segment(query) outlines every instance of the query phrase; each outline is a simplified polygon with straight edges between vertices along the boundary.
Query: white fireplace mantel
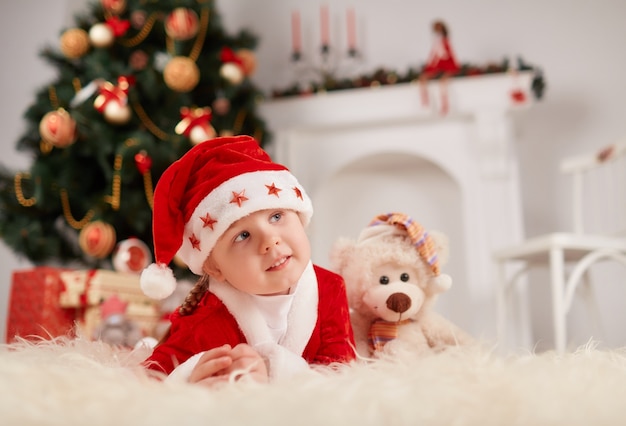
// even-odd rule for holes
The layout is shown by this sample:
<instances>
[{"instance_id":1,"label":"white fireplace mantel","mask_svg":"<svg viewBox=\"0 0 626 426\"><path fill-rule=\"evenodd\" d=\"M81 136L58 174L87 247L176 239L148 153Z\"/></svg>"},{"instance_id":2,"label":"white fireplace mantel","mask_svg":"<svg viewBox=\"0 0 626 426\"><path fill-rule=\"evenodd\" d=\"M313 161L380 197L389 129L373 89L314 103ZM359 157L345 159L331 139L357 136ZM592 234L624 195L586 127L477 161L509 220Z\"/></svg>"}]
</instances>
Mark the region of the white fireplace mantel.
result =
<instances>
[{"instance_id":1,"label":"white fireplace mantel","mask_svg":"<svg viewBox=\"0 0 626 426\"><path fill-rule=\"evenodd\" d=\"M429 229L440 229L450 238L450 262L443 268L454 278L453 288L437 302L442 312L477 336L495 338L494 282L497 276L491 254L497 248L519 240L523 234L517 166L514 150L513 111L528 109L533 103L532 72L517 72L448 79L447 84L439 80L426 83L429 104L423 103L418 82L339 91L267 101L261 105L260 111L274 137L269 150L275 160L289 167L312 198L315 210L310 232L314 262L329 267L328 252L338 237L356 237L375 215L391 211L401 211L410 215ZM447 90L449 109L446 115L441 114L442 90Z\"/></svg>"}]
</instances>

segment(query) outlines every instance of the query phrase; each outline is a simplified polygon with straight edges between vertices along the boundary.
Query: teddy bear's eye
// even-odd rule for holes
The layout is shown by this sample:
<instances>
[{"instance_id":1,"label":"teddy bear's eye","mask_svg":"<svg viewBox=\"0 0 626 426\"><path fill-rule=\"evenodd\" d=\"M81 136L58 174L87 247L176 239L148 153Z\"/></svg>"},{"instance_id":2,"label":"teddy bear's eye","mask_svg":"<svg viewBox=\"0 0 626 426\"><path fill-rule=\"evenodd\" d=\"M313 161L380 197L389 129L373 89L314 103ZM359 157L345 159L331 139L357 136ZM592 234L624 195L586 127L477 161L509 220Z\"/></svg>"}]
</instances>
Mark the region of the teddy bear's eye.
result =
<instances>
[{"instance_id":1,"label":"teddy bear's eye","mask_svg":"<svg viewBox=\"0 0 626 426\"><path fill-rule=\"evenodd\" d=\"M408 282L410 277L408 273L402 273L400 277L400 280L403 282Z\"/></svg>"},{"instance_id":2,"label":"teddy bear's eye","mask_svg":"<svg viewBox=\"0 0 626 426\"><path fill-rule=\"evenodd\" d=\"M384 275L379 278L379 283L383 285L385 285L389 284L389 277Z\"/></svg>"}]
</instances>

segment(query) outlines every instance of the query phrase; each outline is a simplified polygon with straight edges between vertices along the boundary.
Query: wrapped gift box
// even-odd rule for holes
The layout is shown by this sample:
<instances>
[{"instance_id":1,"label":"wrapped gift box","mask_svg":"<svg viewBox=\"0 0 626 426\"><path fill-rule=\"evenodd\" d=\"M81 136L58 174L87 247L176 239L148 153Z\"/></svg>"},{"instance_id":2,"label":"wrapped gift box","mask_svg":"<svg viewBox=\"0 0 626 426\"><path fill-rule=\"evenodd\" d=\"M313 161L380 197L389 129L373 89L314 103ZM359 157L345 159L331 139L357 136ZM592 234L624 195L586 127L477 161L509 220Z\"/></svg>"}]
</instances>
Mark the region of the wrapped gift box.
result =
<instances>
[{"instance_id":1,"label":"wrapped gift box","mask_svg":"<svg viewBox=\"0 0 626 426\"><path fill-rule=\"evenodd\" d=\"M121 300L127 303L125 316L130 320L136 322L146 336L154 336L155 327L161 317L158 302L144 295L140 287L138 275L98 269L99 270L88 270L66 271L61 273L60 277L63 283L63 289L59 296L59 303L61 307L69 309L78 309L84 312L78 324L85 336L92 337L95 329L102 320L101 315L100 304L115 294Z\"/></svg>"},{"instance_id":2,"label":"wrapped gift box","mask_svg":"<svg viewBox=\"0 0 626 426\"><path fill-rule=\"evenodd\" d=\"M75 321L80 318L81 314L80 310L76 308L67 309L60 306L59 298L64 286L60 274L67 270L49 267L37 267L32 269L14 271L12 275L12 283L9 300L8 311L6 341L11 342L18 336L28 339L49 338L65 335L74 335Z\"/></svg>"}]
</instances>

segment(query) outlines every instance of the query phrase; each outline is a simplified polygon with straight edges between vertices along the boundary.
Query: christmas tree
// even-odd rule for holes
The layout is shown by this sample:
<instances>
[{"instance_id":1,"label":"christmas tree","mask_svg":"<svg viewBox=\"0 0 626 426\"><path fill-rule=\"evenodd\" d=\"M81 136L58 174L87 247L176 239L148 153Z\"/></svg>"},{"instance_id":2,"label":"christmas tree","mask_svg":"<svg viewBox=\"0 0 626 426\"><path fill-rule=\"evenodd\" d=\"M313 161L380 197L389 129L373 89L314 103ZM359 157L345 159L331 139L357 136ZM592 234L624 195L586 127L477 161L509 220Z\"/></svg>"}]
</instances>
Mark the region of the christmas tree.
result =
<instances>
[{"instance_id":1,"label":"christmas tree","mask_svg":"<svg viewBox=\"0 0 626 426\"><path fill-rule=\"evenodd\" d=\"M61 30L58 45L45 47L40 54L59 70L55 81L37 91L35 100L25 113L26 130L17 143L17 149L31 153L33 160L29 171L14 171L5 165L0 168L0 235L7 245L36 264L52 261L92 268L141 269L152 249L151 211L153 190L162 172L193 145L217 135L246 134L254 136L263 147L267 139L264 122L255 114L256 107L262 95L248 78L254 71L256 38L245 30L232 37L224 31L213 0L102 0L88 5L88 12L75 17L74 27ZM121 249L128 261L118 268L115 260ZM183 273L187 269L181 264L173 266Z\"/></svg>"}]
</instances>

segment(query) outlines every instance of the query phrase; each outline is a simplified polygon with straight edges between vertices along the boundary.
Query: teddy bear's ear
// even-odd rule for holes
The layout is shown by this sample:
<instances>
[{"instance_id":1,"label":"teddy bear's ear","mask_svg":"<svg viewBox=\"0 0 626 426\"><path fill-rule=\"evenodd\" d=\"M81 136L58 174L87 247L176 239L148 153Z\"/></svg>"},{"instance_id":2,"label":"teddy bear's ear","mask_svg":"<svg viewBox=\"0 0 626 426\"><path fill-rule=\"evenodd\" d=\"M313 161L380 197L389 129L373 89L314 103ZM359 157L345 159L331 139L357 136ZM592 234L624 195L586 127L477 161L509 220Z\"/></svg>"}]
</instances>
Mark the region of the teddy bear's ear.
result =
<instances>
[{"instance_id":1,"label":"teddy bear's ear","mask_svg":"<svg viewBox=\"0 0 626 426\"><path fill-rule=\"evenodd\" d=\"M354 249L356 243L352 240L344 237L340 237L335 241L330 250L329 256L332 269L337 273L341 274L349 261L350 256Z\"/></svg>"},{"instance_id":2,"label":"teddy bear's ear","mask_svg":"<svg viewBox=\"0 0 626 426\"><path fill-rule=\"evenodd\" d=\"M448 262L449 256L449 239L446 234L440 231L436 230L430 230L429 233L434 243L437 254L439 260L439 264L443 266Z\"/></svg>"}]
</instances>

